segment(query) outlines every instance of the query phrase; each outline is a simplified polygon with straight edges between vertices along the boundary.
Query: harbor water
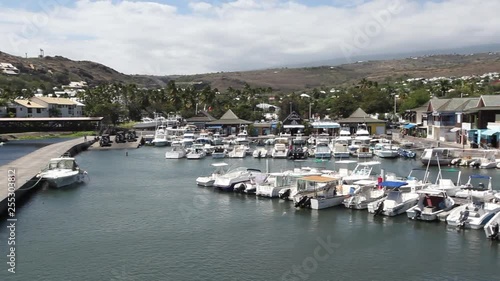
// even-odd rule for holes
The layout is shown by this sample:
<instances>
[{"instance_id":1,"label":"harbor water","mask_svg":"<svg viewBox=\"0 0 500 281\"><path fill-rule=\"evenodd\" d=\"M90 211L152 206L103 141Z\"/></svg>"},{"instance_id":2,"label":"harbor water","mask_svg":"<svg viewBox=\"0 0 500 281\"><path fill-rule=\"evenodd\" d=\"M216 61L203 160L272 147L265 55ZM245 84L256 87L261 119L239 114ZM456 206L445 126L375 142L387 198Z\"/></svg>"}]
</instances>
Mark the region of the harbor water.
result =
<instances>
[{"instance_id":1,"label":"harbor water","mask_svg":"<svg viewBox=\"0 0 500 281\"><path fill-rule=\"evenodd\" d=\"M340 207L323 210L295 209L293 204L275 199L259 198L252 195L219 192L195 185L196 177L210 173L215 160L208 158L202 160L164 159L165 148L144 148L129 151L117 150L84 152L77 156L80 166L90 174L90 183L63 190L43 189L35 193L31 199L17 209L16 242L16 274L7 273L7 259L8 223L4 221L0 224L0 236L3 264L0 280L124 280L403 280L498 280L500 264L500 243L487 241L483 231L458 230L443 223L429 223L409 220L405 215L394 217L375 217L364 210L350 210ZM327 169L335 169L334 161L326 162L252 159L248 157L244 159L222 159L232 166L243 166L278 171L301 166L321 167ZM382 160L384 170L406 177L413 167L423 167L417 160ZM493 182L498 183L500 171L463 168L463 182L471 173L483 173L493 176Z\"/></svg>"}]
</instances>

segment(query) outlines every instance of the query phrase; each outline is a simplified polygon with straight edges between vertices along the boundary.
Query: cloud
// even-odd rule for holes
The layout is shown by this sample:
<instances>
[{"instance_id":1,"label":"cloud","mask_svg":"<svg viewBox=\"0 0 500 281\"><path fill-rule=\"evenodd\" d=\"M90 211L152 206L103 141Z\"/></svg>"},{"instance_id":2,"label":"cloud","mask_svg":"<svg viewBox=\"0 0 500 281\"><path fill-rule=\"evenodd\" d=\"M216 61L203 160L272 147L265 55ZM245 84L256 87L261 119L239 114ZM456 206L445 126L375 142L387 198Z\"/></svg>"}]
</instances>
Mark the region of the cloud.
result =
<instances>
[{"instance_id":1,"label":"cloud","mask_svg":"<svg viewBox=\"0 0 500 281\"><path fill-rule=\"evenodd\" d=\"M44 48L46 55L60 55L79 60L91 60L105 64L125 73L158 74L186 74L254 69L343 57L348 63L351 57L358 55L402 52L461 47L465 46L500 42L500 17L496 16L497 0L452 0L436 2L431 1L397 0L348 1L336 0L326 4L279 0L191 1L185 9L158 2L136 1L98 1L82 0L69 5L58 5L62 0L41 1L45 4L44 8L27 10L18 7L12 8L4 7L0 11L0 38L5 38L0 45L0 50L19 55L36 55L39 48Z\"/></svg>"}]
</instances>

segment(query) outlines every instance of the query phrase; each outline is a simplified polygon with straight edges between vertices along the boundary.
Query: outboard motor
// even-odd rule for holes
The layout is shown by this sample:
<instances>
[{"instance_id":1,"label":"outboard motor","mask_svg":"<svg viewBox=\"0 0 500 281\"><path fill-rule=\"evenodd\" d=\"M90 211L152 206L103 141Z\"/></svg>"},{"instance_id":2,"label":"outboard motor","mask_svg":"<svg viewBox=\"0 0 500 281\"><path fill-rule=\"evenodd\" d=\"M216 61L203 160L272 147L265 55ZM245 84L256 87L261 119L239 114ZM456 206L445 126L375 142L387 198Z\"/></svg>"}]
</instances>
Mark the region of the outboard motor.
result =
<instances>
[{"instance_id":1,"label":"outboard motor","mask_svg":"<svg viewBox=\"0 0 500 281\"><path fill-rule=\"evenodd\" d=\"M378 206L376 210L375 211L374 216L380 215L383 212L384 208L384 201L382 201Z\"/></svg>"},{"instance_id":2,"label":"outboard motor","mask_svg":"<svg viewBox=\"0 0 500 281\"><path fill-rule=\"evenodd\" d=\"M422 211L418 210L415 211L415 216L412 218L415 219L422 217L421 216Z\"/></svg>"},{"instance_id":3,"label":"outboard motor","mask_svg":"<svg viewBox=\"0 0 500 281\"><path fill-rule=\"evenodd\" d=\"M245 185L246 184L243 183L239 184L236 188L235 186L234 191L239 192L243 192L245 189Z\"/></svg>"},{"instance_id":4,"label":"outboard motor","mask_svg":"<svg viewBox=\"0 0 500 281\"><path fill-rule=\"evenodd\" d=\"M307 197L305 202L303 203L303 207L307 208L311 206L311 197Z\"/></svg>"},{"instance_id":5,"label":"outboard motor","mask_svg":"<svg viewBox=\"0 0 500 281\"><path fill-rule=\"evenodd\" d=\"M286 191L282 193L279 197L280 197L280 199L286 200L289 196L291 191L292 190L288 189Z\"/></svg>"},{"instance_id":6,"label":"outboard motor","mask_svg":"<svg viewBox=\"0 0 500 281\"><path fill-rule=\"evenodd\" d=\"M308 198L309 197L305 196L301 198L295 205L296 209L298 207L302 207L305 202Z\"/></svg>"},{"instance_id":7,"label":"outboard motor","mask_svg":"<svg viewBox=\"0 0 500 281\"><path fill-rule=\"evenodd\" d=\"M464 211L460 213L459 222L459 227L463 227L465 226L465 222L466 222L468 218L470 213L469 210L465 210L467 211Z\"/></svg>"},{"instance_id":8,"label":"outboard motor","mask_svg":"<svg viewBox=\"0 0 500 281\"><path fill-rule=\"evenodd\" d=\"M496 224L492 227L492 232L493 232L491 236L488 238L495 240L500 238L499 233L499 225L498 223Z\"/></svg>"}]
</instances>

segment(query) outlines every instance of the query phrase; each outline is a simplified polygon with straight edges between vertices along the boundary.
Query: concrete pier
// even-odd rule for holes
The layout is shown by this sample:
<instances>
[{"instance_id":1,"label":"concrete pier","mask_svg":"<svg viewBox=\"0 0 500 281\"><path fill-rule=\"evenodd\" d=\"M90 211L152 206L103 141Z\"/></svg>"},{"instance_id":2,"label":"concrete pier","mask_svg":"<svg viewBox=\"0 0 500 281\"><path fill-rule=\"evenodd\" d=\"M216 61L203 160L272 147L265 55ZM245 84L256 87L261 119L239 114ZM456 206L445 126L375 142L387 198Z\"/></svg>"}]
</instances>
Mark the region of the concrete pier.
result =
<instances>
[{"instance_id":1,"label":"concrete pier","mask_svg":"<svg viewBox=\"0 0 500 281\"><path fill-rule=\"evenodd\" d=\"M40 171L46 167L50 159L59 157L65 154L73 156L86 149L94 142L92 141L84 141L83 138L79 138L45 146L31 153L0 167L0 216L4 214L7 209L7 202L9 191L8 178L12 175L11 171L15 170L15 194L16 203L22 200L23 196L35 190L34 186L38 180L34 178Z\"/></svg>"}]
</instances>

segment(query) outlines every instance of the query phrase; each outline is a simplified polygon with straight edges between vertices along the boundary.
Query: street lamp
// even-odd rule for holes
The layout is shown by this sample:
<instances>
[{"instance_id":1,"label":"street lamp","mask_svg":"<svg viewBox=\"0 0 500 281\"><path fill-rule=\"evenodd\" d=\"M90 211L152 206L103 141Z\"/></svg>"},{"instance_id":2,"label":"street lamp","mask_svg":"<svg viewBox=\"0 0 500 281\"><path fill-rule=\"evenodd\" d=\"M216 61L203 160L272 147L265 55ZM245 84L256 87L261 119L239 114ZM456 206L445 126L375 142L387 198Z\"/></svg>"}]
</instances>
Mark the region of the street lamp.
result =
<instances>
[{"instance_id":1,"label":"street lamp","mask_svg":"<svg viewBox=\"0 0 500 281\"><path fill-rule=\"evenodd\" d=\"M396 119L397 117L397 99L399 98L399 94L398 96L397 94L393 93L394 99L394 115Z\"/></svg>"}]
</instances>

